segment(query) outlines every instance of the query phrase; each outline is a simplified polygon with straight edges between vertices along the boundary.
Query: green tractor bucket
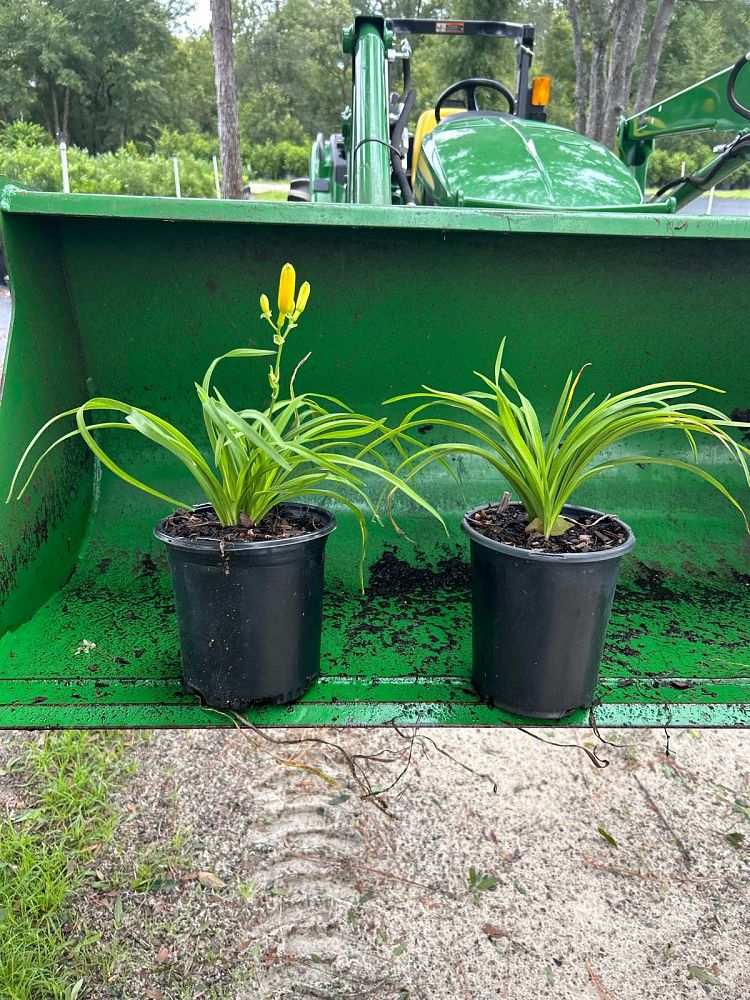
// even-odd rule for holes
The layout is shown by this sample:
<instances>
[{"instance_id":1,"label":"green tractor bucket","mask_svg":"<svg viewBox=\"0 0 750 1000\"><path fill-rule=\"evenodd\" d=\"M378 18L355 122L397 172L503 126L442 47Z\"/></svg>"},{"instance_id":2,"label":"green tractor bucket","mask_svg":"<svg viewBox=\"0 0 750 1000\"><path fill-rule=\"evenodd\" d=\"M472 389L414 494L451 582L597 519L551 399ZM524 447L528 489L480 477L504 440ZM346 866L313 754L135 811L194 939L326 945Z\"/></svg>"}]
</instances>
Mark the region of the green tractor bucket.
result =
<instances>
[{"instance_id":1,"label":"green tractor bucket","mask_svg":"<svg viewBox=\"0 0 750 1000\"><path fill-rule=\"evenodd\" d=\"M661 380L690 379L725 388L722 407L746 418L750 403L747 320L750 309L750 230L746 219L341 205L239 203L35 193L8 186L0 194L2 231L15 299L0 411L0 482L6 492L18 459L34 431L48 418L94 394L127 400L166 417L190 434L200 434L201 416L192 385L214 357L237 346L267 347L267 326L259 320L258 293L274 291L280 266L289 259L313 288L304 323L288 342L289 364L312 352L297 384L341 397L359 410L378 412L384 399L419 387L474 389L474 369L491 370L499 339L507 336L506 362L525 391L550 415L567 373L587 362L584 389L601 394ZM227 717L206 709L182 685L171 586L152 528L168 509L115 479L74 440L59 448L41 468L26 499L0 508L0 724L7 727L207 726L232 724ZM577 502L617 513L633 527L639 542L619 585L593 718L600 725L744 726L750 721L749 539L737 510L695 476L659 466L625 466L593 481ZM505 485L487 468L462 459L449 471L434 465L419 486L445 514L451 535L405 499L394 505L402 536L387 524L373 528L367 555L369 585L364 597L357 589L358 533L353 516L337 509L340 527L329 543L322 679L297 704L248 712L257 725L508 725L522 721L480 702L470 689L470 617L465 542L457 528L465 508L501 497ZM122 467L170 494L199 500L176 464L137 435L122 434L107 443ZM266 370L261 362L231 361L216 382L229 401L248 406L265 400ZM703 463L745 501L742 475L721 447L703 443ZM679 434L648 444L673 456L690 458ZM574 712L562 724L588 725L589 712ZM438 427L420 427L423 442L439 441Z\"/></svg>"}]
</instances>

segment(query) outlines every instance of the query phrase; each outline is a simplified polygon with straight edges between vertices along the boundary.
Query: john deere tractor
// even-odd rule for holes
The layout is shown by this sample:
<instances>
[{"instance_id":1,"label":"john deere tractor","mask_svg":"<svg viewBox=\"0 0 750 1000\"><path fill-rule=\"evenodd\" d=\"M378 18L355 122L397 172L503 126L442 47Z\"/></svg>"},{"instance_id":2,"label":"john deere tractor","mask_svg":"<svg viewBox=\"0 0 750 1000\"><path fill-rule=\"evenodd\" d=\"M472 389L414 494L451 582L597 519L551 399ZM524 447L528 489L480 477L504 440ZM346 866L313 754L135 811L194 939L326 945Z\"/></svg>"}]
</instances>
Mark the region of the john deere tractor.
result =
<instances>
[{"instance_id":1,"label":"john deere tractor","mask_svg":"<svg viewBox=\"0 0 750 1000\"><path fill-rule=\"evenodd\" d=\"M598 142L546 121L552 81L549 76L532 76L534 27L510 22L357 17L353 26L344 31L343 47L353 58L351 106L342 113L342 131L327 138L319 133L311 153L310 177L293 182L290 199L342 203L390 204L507 209L672 213L739 168L750 158L750 78L739 73L749 57L744 54L734 65L672 97L619 122L616 154ZM420 113L412 132L408 126L418 98L411 82L411 49L407 36L417 34L449 37L478 36L509 40L516 46L517 75L513 86L497 79L474 77L453 82L436 97L434 106ZM740 129L739 135L693 176L677 179L648 201L645 192L649 157L657 137L689 132ZM500 111L482 108L489 94L499 95Z\"/></svg>"}]
</instances>

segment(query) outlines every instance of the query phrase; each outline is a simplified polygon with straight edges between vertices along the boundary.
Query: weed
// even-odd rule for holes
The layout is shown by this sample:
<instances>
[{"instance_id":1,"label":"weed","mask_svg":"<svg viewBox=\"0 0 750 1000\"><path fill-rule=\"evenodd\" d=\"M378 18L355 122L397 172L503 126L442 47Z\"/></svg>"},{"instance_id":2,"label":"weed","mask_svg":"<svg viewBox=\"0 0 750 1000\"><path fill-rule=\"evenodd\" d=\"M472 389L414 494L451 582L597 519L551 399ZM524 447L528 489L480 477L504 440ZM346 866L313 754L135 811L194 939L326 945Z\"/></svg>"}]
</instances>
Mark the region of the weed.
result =
<instances>
[{"instance_id":1,"label":"weed","mask_svg":"<svg viewBox=\"0 0 750 1000\"><path fill-rule=\"evenodd\" d=\"M178 886L178 872L189 867L189 850L188 831L180 828L166 844L149 844L139 853L130 887L135 892L149 892L169 890Z\"/></svg>"},{"instance_id":2,"label":"weed","mask_svg":"<svg viewBox=\"0 0 750 1000\"><path fill-rule=\"evenodd\" d=\"M468 876L469 886L468 891L471 895L476 906L480 905L481 893L494 889L500 881L498 876L484 874L471 865Z\"/></svg>"},{"instance_id":3,"label":"weed","mask_svg":"<svg viewBox=\"0 0 750 1000\"><path fill-rule=\"evenodd\" d=\"M249 902L257 893L257 887L254 881L249 881L245 883L239 884L237 888L240 895L245 902Z\"/></svg>"}]
</instances>

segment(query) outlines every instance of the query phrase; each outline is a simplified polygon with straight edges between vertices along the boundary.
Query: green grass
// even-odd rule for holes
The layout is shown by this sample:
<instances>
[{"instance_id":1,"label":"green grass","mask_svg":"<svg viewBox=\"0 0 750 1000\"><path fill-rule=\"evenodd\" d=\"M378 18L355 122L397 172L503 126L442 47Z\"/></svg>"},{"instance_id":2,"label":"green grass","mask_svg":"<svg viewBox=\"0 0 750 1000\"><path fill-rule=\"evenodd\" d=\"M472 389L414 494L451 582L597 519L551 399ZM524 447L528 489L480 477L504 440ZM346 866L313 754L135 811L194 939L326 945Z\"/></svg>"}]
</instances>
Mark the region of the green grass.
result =
<instances>
[{"instance_id":1,"label":"green grass","mask_svg":"<svg viewBox=\"0 0 750 1000\"><path fill-rule=\"evenodd\" d=\"M283 190L272 190L253 194L253 199L260 201L268 201L283 202L287 200L288 191L285 189Z\"/></svg>"},{"instance_id":2,"label":"green grass","mask_svg":"<svg viewBox=\"0 0 750 1000\"><path fill-rule=\"evenodd\" d=\"M32 807L16 814L6 814L0 823L0 995L6 1000L70 1000L84 994L89 976L101 963L95 947L98 937L79 925L75 908L76 898L94 869L97 846L110 839L117 819L109 798L114 783L130 769L121 737L76 731L47 735L40 744L26 744L20 757L5 768L23 775L24 792Z\"/></svg>"},{"instance_id":3,"label":"green grass","mask_svg":"<svg viewBox=\"0 0 750 1000\"><path fill-rule=\"evenodd\" d=\"M715 198L750 200L750 190L740 189L736 190L715 190Z\"/></svg>"}]
</instances>

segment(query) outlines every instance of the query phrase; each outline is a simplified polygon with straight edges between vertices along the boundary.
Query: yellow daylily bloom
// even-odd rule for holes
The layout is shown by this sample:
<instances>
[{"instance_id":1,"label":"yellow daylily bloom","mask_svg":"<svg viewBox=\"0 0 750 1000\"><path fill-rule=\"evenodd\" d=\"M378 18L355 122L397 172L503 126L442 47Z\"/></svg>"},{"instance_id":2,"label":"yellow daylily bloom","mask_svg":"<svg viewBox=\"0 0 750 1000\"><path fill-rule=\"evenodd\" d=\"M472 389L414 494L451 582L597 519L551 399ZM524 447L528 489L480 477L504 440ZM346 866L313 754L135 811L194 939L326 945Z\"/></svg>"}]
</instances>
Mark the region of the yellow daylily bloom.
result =
<instances>
[{"instance_id":1,"label":"yellow daylily bloom","mask_svg":"<svg viewBox=\"0 0 750 1000\"><path fill-rule=\"evenodd\" d=\"M260 297L260 306L262 313L266 318L270 318L271 313L270 308L270 303L267 295L263 293Z\"/></svg>"},{"instance_id":2,"label":"yellow daylily bloom","mask_svg":"<svg viewBox=\"0 0 750 1000\"><path fill-rule=\"evenodd\" d=\"M279 284L278 299L278 304L279 312L285 316L291 316L295 309L295 295L296 273L293 265L289 263L285 263L281 271Z\"/></svg>"},{"instance_id":3,"label":"yellow daylily bloom","mask_svg":"<svg viewBox=\"0 0 750 1000\"><path fill-rule=\"evenodd\" d=\"M296 320L305 309L310 293L310 284L306 280L301 286L298 294L293 318Z\"/></svg>"}]
</instances>

